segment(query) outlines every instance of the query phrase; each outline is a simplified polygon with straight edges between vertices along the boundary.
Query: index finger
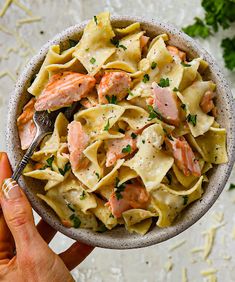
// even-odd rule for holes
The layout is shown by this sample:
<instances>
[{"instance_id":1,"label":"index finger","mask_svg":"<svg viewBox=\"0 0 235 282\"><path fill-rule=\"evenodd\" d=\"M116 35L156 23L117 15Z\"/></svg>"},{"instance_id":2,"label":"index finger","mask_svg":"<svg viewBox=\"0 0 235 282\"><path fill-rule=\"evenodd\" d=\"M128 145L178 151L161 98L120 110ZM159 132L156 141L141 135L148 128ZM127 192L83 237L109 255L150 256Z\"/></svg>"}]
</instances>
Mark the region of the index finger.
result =
<instances>
[{"instance_id":1,"label":"index finger","mask_svg":"<svg viewBox=\"0 0 235 282\"><path fill-rule=\"evenodd\" d=\"M0 152L0 187L2 186L3 182L6 178L10 178L12 174L12 170L9 162L7 154L4 152Z\"/></svg>"}]
</instances>

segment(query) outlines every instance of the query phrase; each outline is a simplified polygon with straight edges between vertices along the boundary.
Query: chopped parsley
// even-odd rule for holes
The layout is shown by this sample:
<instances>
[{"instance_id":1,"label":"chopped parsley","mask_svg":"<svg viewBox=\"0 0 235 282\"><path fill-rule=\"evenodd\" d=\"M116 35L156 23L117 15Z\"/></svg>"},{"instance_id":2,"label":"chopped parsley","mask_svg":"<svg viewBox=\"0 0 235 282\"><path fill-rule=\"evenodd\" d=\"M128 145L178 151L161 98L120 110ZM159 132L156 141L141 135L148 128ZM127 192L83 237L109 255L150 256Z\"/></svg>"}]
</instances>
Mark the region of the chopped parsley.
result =
<instances>
[{"instance_id":1,"label":"chopped parsley","mask_svg":"<svg viewBox=\"0 0 235 282\"><path fill-rule=\"evenodd\" d=\"M172 181L172 175L168 172L167 171L166 177L168 181L168 184L171 185Z\"/></svg>"},{"instance_id":2,"label":"chopped parsley","mask_svg":"<svg viewBox=\"0 0 235 282\"><path fill-rule=\"evenodd\" d=\"M97 26L98 23L97 16L94 16L94 21Z\"/></svg>"},{"instance_id":3,"label":"chopped parsley","mask_svg":"<svg viewBox=\"0 0 235 282\"><path fill-rule=\"evenodd\" d=\"M64 176L66 173L67 172L71 169L71 165L68 161L68 164L67 162L64 168L64 170L60 168L59 167L59 172L62 173L60 174Z\"/></svg>"},{"instance_id":4,"label":"chopped parsley","mask_svg":"<svg viewBox=\"0 0 235 282\"><path fill-rule=\"evenodd\" d=\"M117 47L115 48L122 48L124 51L128 48L127 47L119 43L121 42L115 37L111 39L110 38L110 42L115 46Z\"/></svg>"},{"instance_id":5,"label":"chopped parsley","mask_svg":"<svg viewBox=\"0 0 235 282\"><path fill-rule=\"evenodd\" d=\"M188 197L189 196L185 195L181 197L183 197L183 205L186 205L188 202Z\"/></svg>"},{"instance_id":6,"label":"chopped parsley","mask_svg":"<svg viewBox=\"0 0 235 282\"><path fill-rule=\"evenodd\" d=\"M46 160L46 162L47 164L39 170L43 170L49 167L49 169L50 167L53 172L53 168L52 165L55 157L54 156L53 154L51 157Z\"/></svg>"},{"instance_id":7,"label":"chopped parsley","mask_svg":"<svg viewBox=\"0 0 235 282\"><path fill-rule=\"evenodd\" d=\"M145 144L145 140L142 140L142 143Z\"/></svg>"},{"instance_id":8,"label":"chopped parsley","mask_svg":"<svg viewBox=\"0 0 235 282\"><path fill-rule=\"evenodd\" d=\"M79 228L81 224L81 222L79 218L74 214L73 214L69 217L70 219L73 223L73 227L75 228Z\"/></svg>"},{"instance_id":9,"label":"chopped parsley","mask_svg":"<svg viewBox=\"0 0 235 282\"><path fill-rule=\"evenodd\" d=\"M80 196L80 200L84 200L86 196L86 192L83 190L81 195Z\"/></svg>"},{"instance_id":10,"label":"chopped parsley","mask_svg":"<svg viewBox=\"0 0 235 282\"><path fill-rule=\"evenodd\" d=\"M203 38L207 38L211 33L210 29L200 18L196 17L194 18L195 22L193 24L183 28L181 29L190 36L192 37L196 37L199 36Z\"/></svg>"},{"instance_id":11,"label":"chopped parsley","mask_svg":"<svg viewBox=\"0 0 235 282\"><path fill-rule=\"evenodd\" d=\"M145 83L147 83L150 79L150 78L148 74L144 74L142 81Z\"/></svg>"},{"instance_id":12,"label":"chopped parsley","mask_svg":"<svg viewBox=\"0 0 235 282\"><path fill-rule=\"evenodd\" d=\"M107 95L105 97L109 103L110 104L117 104L117 96L113 95L111 97Z\"/></svg>"},{"instance_id":13,"label":"chopped parsley","mask_svg":"<svg viewBox=\"0 0 235 282\"><path fill-rule=\"evenodd\" d=\"M110 127L110 125L109 120L112 118L108 118L107 124L105 126L103 130L106 131L108 131Z\"/></svg>"},{"instance_id":14,"label":"chopped parsley","mask_svg":"<svg viewBox=\"0 0 235 282\"><path fill-rule=\"evenodd\" d=\"M131 151L131 147L128 143L128 145L122 149L122 153L130 153Z\"/></svg>"},{"instance_id":15,"label":"chopped parsley","mask_svg":"<svg viewBox=\"0 0 235 282\"><path fill-rule=\"evenodd\" d=\"M137 137L137 133L136 135L133 131L131 134L132 139L136 139Z\"/></svg>"},{"instance_id":16,"label":"chopped parsley","mask_svg":"<svg viewBox=\"0 0 235 282\"><path fill-rule=\"evenodd\" d=\"M163 79L165 78L161 78L159 83L158 84L160 87L165 88L163 87L168 87L170 85L169 78Z\"/></svg>"},{"instance_id":17,"label":"chopped parsley","mask_svg":"<svg viewBox=\"0 0 235 282\"><path fill-rule=\"evenodd\" d=\"M174 92L179 92L179 89L175 87L173 89Z\"/></svg>"},{"instance_id":18,"label":"chopped parsley","mask_svg":"<svg viewBox=\"0 0 235 282\"><path fill-rule=\"evenodd\" d=\"M77 45L78 42L74 40L70 39L69 40L69 44L70 48L71 48Z\"/></svg>"},{"instance_id":19,"label":"chopped parsley","mask_svg":"<svg viewBox=\"0 0 235 282\"><path fill-rule=\"evenodd\" d=\"M149 121L155 118L159 118L157 119L162 120L162 116L156 109L152 109L154 108L150 105L148 105L149 116L148 119Z\"/></svg>"},{"instance_id":20,"label":"chopped parsley","mask_svg":"<svg viewBox=\"0 0 235 282\"><path fill-rule=\"evenodd\" d=\"M95 172L95 176L96 175L99 180L100 178L100 177L99 173Z\"/></svg>"},{"instance_id":21,"label":"chopped parsley","mask_svg":"<svg viewBox=\"0 0 235 282\"><path fill-rule=\"evenodd\" d=\"M125 184L123 182L120 186L119 183L120 181L118 177L116 177L115 182L115 193L117 200L119 200L123 198L122 194L120 193L123 192L125 188Z\"/></svg>"},{"instance_id":22,"label":"chopped parsley","mask_svg":"<svg viewBox=\"0 0 235 282\"><path fill-rule=\"evenodd\" d=\"M75 210L72 204L70 203L68 203L67 206L72 212L75 212Z\"/></svg>"},{"instance_id":23,"label":"chopped parsley","mask_svg":"<svg viewBox=\"0 0 235 282\"><path fill-rule=\"evenodd\" d=\"M221 46L223 49L223 56L225 64L225 65L228 69L233 70L235 69L235 35L234 37L230 39L231 38L226 38L222 40Z\"/></svg>"},{"instance_id":24,"label":"chopped parsley","mask_svg":"<svg viewBox=\"0 0 235 282\"><path fill-rule=\"evenodd\" d=\"M130 91L132 90L128 89L128 94L132 96L134 96L134 94Z\"/></svg>"},{"instance_id":25,"label":"chopped parsley","mask_svg":"<svg viewBox=\"0 0 235 282\"><path fill-rule=\"evenodd\" d=\"M181 62L181 65L185 67L191 67L191 65L183 62Z\"/></svg>"},{"instance_id":26,"label":"chopped parsley","mask_svg":"<svg viewBox=\"0 0 235 282\"><path fill-rule=\"evenodd\" d=\"M93 64L97 61L96 60L93 56L90 60L90 63Z\"/></svg>"},{"instance_id":27,"label":"chopped parsley","mask_svg":"<svg viewBox=\"0 0 235 282\"><path fill-rule=\"evenodd\" d=\"M195 127L197 122L197 115L191 115L190 113L187 117L187 120L190 124L191 122L194 127Z\"/></svg>"},{"instance_id":28,"label":"chopped parsley","mask_svg":"<svg viewBox=\"0 0 235 282\"><path fill-rule=\"evenodd\" d=\"M186 110L186 104L182 103L184 104L181 104L181 108L184 110Z\"/></svg>"},{"instance_id":29,"label":"chopped parsley","mask_svg":"<svg viewBox=\"0 0 235 282\"><path fill-rule=\"evenodd\" d=\"M229 190L234 190L235 188L235 184L231 183L228 190L231 191Z\"/></svg>"},{"instance_id":30,"label":"chopped parsley","mask_svg":"<svg viewBox=\"0 0 235 282\"><path fill-rule=\"evenodd\" d=\"M124 130L120 128L118 130L120 133L125 134L125 130Z\"/></svg>"},{"instance_id":31,"label":"chopped parsley","mask_svg":"<svg viewBox=\"0 0 235 282\"><path fill-rule=\"evenodd\" d=\"M164 130L166 137L167 135L167 138L173 141L174 140L170 134L169 134L165 128L163 128L163 132Z\"/></svg>"},{"instance_id":32,"label":"chopped parsley","mask_svg":"<svg viewBox=\"0 0 235 282\"><path fill-rule=\"evenodd\" d=\"M157 65L157 63L153 61L151 64L151 69L155 69Z\"/></svg>"}]
</instances>

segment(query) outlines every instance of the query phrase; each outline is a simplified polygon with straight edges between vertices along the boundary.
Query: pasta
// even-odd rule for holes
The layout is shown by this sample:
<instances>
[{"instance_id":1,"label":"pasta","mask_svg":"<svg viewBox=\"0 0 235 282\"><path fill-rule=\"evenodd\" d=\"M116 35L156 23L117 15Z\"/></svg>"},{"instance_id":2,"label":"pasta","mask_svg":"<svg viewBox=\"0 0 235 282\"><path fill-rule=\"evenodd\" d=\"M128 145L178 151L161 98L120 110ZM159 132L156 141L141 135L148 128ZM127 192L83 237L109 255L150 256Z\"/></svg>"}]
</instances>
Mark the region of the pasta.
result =
<instances>
[{"instance_id":1,"label":"pasta","mask_svg":"<svg viewBox=\"0 0 235 282\"><path fill-rule=\"evenodd\" d=\"M210 181L208 171L217 165L226 163L228 159L226 148L226 131L216 120L217 111L215 106L216 86L213 81L205 79L204 73L208 65L202 58L189 59L184 51L168 44L169 36L165 34L160 34L154 38L150 38L137 22L125 27L118 28L111 25L109 12L103 12L92 19L87 25L80 40L72 47L61 52L59 45L51 46L37 75L28 92L34 96L34 110L49 110L62 109L76 103L80 103L80 108L71 121L61 112L57 115L54 127L54 132L43 140L32 157L24 172L24 176L41 180L44 184L44 190L37 196L54 210L64 225L69 228L87 228L101 233L121 225L129 232L143 235L156 225L161 229L170 226L186 207L203 196L205 183ZM26 106L18 123L19 135L32 139L31 133L28 129L29 123L33 123L32 119L25 121L24 117L29 114L30 108Z\"/></svg>"}]
</instances>

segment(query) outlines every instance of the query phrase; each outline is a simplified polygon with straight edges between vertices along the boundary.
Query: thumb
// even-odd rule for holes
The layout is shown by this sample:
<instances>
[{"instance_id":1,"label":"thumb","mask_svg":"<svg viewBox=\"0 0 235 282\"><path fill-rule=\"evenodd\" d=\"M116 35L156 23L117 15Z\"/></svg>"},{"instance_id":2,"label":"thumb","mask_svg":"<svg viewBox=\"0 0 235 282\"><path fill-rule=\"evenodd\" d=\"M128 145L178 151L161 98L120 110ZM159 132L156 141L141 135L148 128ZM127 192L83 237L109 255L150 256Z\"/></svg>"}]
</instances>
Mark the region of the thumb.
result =
<instances>
[{"instance_id":1,"label":"thumb","mask_svg":"<svg viewBox=\"0 0 235 282\"><path fill-rule=\"evenodd\" d=\"M11 178L8 178L4 180L2 187L2 191L0 199L1 204L4 216L7 224L14 238L17 252L19 252L29 248L31 244L35 243L35 241L39 235L35 226L32 212L31 207L26 197L21 189L17 183Z\"/></svg>"}]
</instances>

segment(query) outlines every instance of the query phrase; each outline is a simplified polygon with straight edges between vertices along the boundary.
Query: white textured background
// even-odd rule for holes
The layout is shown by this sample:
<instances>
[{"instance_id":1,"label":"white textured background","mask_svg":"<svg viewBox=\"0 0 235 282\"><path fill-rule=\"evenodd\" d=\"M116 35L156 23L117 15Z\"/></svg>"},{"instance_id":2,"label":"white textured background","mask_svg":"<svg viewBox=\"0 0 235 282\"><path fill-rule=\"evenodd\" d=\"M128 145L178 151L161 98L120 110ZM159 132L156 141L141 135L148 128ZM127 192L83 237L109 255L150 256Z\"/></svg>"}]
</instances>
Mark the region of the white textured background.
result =
<instances>
[{"instance_id":1,"label":"white textured background","mask_svg":"<svg viewBox=\"0 0 235 282\"><path fill-rule=\"evenodd\" d=\"M158 245L138 250L119 251L96 249L73 273L75 280L83 282L119 282L148 282L157 281L162 282L169 281L174 282L182 281L182 269L186 268L188 281L211 281L209 275L205 278L200 272L209 269L218 269L216 274L218 281L225 282L235 281L235 191L227 192L227 186L219 199L210 211L197 223L187 231L173 239ZM91 17L103 10L109 10L112 14L125 15L136 15L160 19L171 22L179 28L192 22L194 16L204 16L199 0L141 0L49 0L18 0L32 11L34 16L40 16L42 20L34 23L17 26L17 20L28 17L26 13L13 4L9 8L3 18L0 18L0 140L0 150L4 150L6 146L4 135L6 124L8 98L14 86L14 80L32 55L49 39L62 30L69 26ZM228 30L219 32L216 36L206 40L200 40L201 44L214 56L224 72L235 95L235 74L224 69L220 44L221 39L229 35L235 35L235 25ZM203 246L205 238L202 233L216 225L223 225L216 232L215 241L212 251L207 260L203 260L203 252L191 253L192 248ZM64 250L72 241L59 233L50 246L57 252ZM170 247L182 242L182 246L170 251ZM166 265L170 261L173 267L170 271L166 271ZM6 0L0 0L0 9L3 5ZM229 181L235 181L235 172Z\"/></svg>"}]
</instances>

